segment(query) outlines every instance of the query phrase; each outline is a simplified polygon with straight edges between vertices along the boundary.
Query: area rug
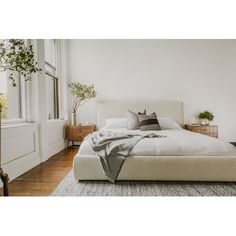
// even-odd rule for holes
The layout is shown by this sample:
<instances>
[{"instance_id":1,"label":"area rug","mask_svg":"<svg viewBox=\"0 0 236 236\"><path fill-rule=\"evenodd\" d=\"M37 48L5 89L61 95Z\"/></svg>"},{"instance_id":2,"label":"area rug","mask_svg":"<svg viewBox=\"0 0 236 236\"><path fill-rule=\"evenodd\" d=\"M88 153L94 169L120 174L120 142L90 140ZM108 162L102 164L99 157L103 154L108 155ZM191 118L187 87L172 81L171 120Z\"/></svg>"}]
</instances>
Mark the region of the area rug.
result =
<instances>
[{"instance_id":1,"label":"area rug","mask_svg":"<svg viewBox=\"0 0 236 236\"><path fill-rule=\"evenodd\" d=\"M236 183L232 183L206 182L186 182L146 181L118 181L115 185L107 181L83 181L79 182L75 180L75 179L71 170L67 175L59 184L56 188L51 194L51 196L236 196Z\"/></svg>"}]
</instances>

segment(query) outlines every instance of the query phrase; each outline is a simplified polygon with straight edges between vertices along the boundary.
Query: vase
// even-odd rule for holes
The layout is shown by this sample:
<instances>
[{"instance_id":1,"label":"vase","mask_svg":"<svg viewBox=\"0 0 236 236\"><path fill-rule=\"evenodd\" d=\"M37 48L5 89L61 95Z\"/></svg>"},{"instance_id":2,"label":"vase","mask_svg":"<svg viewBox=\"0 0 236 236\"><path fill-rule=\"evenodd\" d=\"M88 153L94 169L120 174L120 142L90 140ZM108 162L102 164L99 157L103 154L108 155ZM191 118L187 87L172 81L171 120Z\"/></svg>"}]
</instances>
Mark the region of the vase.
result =
<instances>
[{"instance_id":1,"label":"vase","mask_svg":"<svg viewBox=\"0 0 236 236\"><path fill-rule=\"evenodd\" d=\"M200 124L203 125L209 125L209 120L207 119L200 119Z\"/></svg>"},{"instance_id":2,"label":"vase","mask_svg":"<svg viewBox=\"0 0 236 236\"><path fill-rule=\"evenodd\" d=\"M72 112L71 115L71 125L76 125L76 112Z\"/></svg>"}]
</instances>

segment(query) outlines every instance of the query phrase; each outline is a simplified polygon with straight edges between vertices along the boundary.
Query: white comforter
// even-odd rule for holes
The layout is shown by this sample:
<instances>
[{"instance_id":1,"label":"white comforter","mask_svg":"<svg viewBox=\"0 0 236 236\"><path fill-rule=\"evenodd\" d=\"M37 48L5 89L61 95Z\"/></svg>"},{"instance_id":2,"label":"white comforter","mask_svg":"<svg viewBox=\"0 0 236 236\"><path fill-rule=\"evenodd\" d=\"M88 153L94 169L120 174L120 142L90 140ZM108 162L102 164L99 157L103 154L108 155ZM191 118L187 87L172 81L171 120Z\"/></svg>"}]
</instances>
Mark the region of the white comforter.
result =
<instances>
[{"instance_id":1,"label":"white comforter","mask_svg":"<svg viewBox=\"0 0 236 236\"><path fill-rule=\"evenodd\" d=\"M192 132L182 129L163 130L157 131L142 131L138 130L116 129L110 129L111 131L120 133L137 134L142 134L153 133L161 135L166 135L166 138L145 138L138 142L133 149L131 153L132 156L196 156L201 156L232 155L236 155L236 148L232 145L219 139L214 138L204 135ZM79 150L79 155L95 155L89 143L85 140L84 140Z\"/></svg>"}]
</instances>

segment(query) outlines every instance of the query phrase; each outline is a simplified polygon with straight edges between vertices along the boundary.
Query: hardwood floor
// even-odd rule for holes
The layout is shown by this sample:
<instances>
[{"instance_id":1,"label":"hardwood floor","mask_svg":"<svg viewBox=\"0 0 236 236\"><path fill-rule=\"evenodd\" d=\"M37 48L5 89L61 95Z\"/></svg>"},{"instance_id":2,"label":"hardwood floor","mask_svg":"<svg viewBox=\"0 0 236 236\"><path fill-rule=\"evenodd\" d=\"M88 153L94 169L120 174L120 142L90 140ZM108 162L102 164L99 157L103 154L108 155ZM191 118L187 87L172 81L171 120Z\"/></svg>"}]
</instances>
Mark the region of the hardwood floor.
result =
<instances>
[{"instance_id":1,"label":"hardwood floor","mask_svg":"<svg viewBox=\"0 0 236 236\"><path fill-rule=\"evenodd\" d=\"M78 148L71 147L73 148L66 149L57 154L51 158L47 161L39 165L20 176L11 182L10 181L9 188L10 196L48 196L72 168L72 162L75 155L78 151ZM2 189L0 189L0 193L2 194Z\"/></svg>"}]
</instances>

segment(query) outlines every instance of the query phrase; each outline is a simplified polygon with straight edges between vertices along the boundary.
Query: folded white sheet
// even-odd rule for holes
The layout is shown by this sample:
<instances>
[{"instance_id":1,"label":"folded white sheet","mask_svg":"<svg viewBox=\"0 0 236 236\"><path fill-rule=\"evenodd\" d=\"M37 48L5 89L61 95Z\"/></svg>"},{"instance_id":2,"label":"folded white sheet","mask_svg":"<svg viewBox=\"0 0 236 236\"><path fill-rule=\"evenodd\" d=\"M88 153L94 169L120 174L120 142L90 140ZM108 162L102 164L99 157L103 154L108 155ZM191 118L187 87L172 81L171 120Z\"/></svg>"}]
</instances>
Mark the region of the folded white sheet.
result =
<instances>
[{"instance_id":1,"label":"folded white sheet","mask_svg":"<svg viewBox=\"0 0 236 236\"><path fill-rule=\"evenodd\" d=\"M225 155L229 156L232 155L236 155L236 148L232 145L219 139L214 138L204 135L192 132L182 129L163 130L157 131L142 131L138 130L116 129L108 129L114 132L130 134L144 134L153 133L167 136L164 138L145 138L138 142L133 149L131 153L132 156L190 156L220 156ZM89 143L85 140L84 140L79 150L79 155L95 155Z\"/></svg>"}]
</instances>

